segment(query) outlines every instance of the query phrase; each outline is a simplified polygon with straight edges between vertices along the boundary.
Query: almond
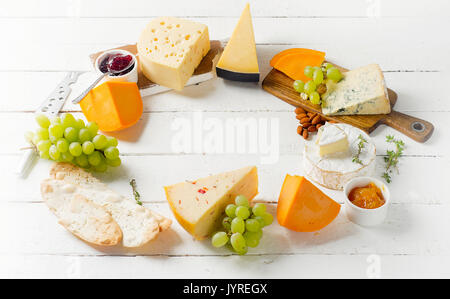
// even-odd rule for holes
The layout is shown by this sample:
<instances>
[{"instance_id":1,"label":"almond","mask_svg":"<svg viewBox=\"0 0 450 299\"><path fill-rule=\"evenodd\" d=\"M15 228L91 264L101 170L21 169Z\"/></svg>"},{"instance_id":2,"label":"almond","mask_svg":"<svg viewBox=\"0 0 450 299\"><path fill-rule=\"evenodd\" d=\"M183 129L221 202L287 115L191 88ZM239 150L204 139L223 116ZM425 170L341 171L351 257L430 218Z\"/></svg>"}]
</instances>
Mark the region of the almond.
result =
<instances>
[{"instance_id":1,"label":"almond","mask_svg":"<svg viewBox=\"0 0 450 299\"><path fill-rule=\"evenodd\" d=\"M297 129L297 133L300 135L302 135L303 131L303 127L302 126L298 126Z\"/></svg>"},{"instance_id":2,"label":"almond","mask_svg":"<svg viewBox=\"0 0 450 299\"><path fill-rule=\"evenodd\" d=\"M304 139L308 139L308 137L309 135L307 130L303 130L303 134L302 135Z\"/></svg>"},{"instance_id":3,"label":"almond","mask_svg":"<svg viewBox=\"0 0 450 299\"><path fill-rule=\"evenodd\" d=\"M309 112L308 111L307 116L312 119L313 118L318 114L316 113Z\"/></svg>"},{"instance_id":4,"label":"almond","mask_svg":"<svg viewBox=\"0 0 450 299\"><path fill-rule=\"evenodd\" d=\"M303 125L305 123L309 123L310 121L311 120L307 117L300 119L300 123Z\"/></svg>"},{"instance_id":5,"label":"almond","mask_svg":"<svg viewBox=\"0 0 450 299\"><path fill-rule=\"evenodd\" d=\"M320 123L316 125L317 130L318 129L322 126L324 125Z\"/></svg>"},{"instance_id":6,"label":"almond","mask_svg":"<svg viewBox=\"0 0 450 299\"><path fill-rule=\"evenodd\" d=\"M320 123L321 119L321 117L322 116L318 115L314 117L311 122L313 125L317 125L316 124Z\"/></svg>"},{"instance_id":7,"label":"almond","mask_svg":"<svg viewBox=\"0 0 450 299\"><path fill-rule=\"evenodd\" d=\"M306 113L301 113L296 115L297 119L299 119L299 120L303 118L308 117Z\"/></svg>"},{"instance_id":8,"label":"almond","mask_svg":"<svg viewBox=\"0 0 450 299\"><path fill-rule=\"evenodd\" d=\"M302 124L303 128L305 128L305 129L311 126L311 123L309 122L305 123Z\"/></svg>"},{"instance_id":9,"label":"almond","mask_svg":"<svg viewBox=\"0 0 450 299\"><path fill-rule=\"evenodd\" d=\"M310 126L309 126L307 130L309 131L307 132L313 132L317 131L317 130L316 126L312 125Z\"/></svg>"},{"instance_id":10,"label":"almond","mask_svg":"<svg viewBox=\"0 0 450 299\"><path fill-rule=\"evenodd\" d=\"M298 107L295 109L295 113L298 114L305 114L306 113L304 109L300 107Z\"/></svg>"}]
</instances>

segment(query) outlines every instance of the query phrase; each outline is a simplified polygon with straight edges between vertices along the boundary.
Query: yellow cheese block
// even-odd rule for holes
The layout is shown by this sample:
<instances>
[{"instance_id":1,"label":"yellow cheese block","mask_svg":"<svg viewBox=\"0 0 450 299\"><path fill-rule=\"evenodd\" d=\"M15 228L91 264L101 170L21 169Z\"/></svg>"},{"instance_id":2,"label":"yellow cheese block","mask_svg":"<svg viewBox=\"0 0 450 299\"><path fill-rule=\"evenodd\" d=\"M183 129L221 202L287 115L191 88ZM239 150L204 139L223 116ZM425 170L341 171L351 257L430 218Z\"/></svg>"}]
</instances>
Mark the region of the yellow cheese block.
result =
<instances>
[{"instance_id":1,"label":"yellow cheese block","mask_svg":"<svg viewBox=\"0 0 450 299\"><path fill-rule=\"evenodd\" d=\"M143 102L137 84L133 82L120 82L108 81L93 89L88 94L80 103L81 109L88 121L92 121L97 123L100 130L105 132L116 131L127 128L135 124L140 118L143 112Z\"/></svg>"},{"instance_id":2,"label":"yellow cheese block","mask_svg":"<svg viewBox=\"0 0 450 299\"><path fill-rule=\"evenodd\" d=\"M178 90L182 90L203 58L210 49L210 43L208 29L206 25L191 21L172 17L160 17L151 21L143 31L137 44L137 46L140 62L140 66L145 76L150 80L160 85Z\"/></svg>"},{"instance_id":3,"label":"yellow cheese block","mask_svg":"<svg viewBox=\"0 0 450 299\"><path fill-rule=\"evenodd\" d=\"M244 195L250 200L254 198L258 192L258 183L257 168L254 166L244 168L207 177L191 182L188 181L165 187L165 191L167 199L174 214L179 223L191 234L197 239L201 240L210 236L219 227L226 206L233 202L237 195Z\"/></svg>"},{"instance_id":4,"label":"yellow cheese block","mask_svg":"<svg viewBox=\"0 0 450 299\"><path fill-rule=\"evenodd\" d=\"M259 81L259 69L253 28L249 4L247 4L231 37L225 48L223 53L216 67L217 75L225 79L237 81L249 81L247 82Z\"/></svg>"}]
</instances>

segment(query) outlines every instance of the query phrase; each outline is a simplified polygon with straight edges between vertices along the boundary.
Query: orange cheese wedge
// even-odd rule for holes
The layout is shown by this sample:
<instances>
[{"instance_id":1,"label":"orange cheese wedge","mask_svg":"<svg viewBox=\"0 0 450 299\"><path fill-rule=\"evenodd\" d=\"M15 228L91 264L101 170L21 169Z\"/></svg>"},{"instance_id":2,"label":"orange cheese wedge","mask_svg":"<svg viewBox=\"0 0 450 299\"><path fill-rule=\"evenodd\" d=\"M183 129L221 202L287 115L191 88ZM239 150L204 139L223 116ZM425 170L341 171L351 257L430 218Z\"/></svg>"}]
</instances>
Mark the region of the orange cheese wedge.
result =
<instances>
[{"instance_id":1,"label":"orange cheese wedge","mask_svg":"<svg viewBox=\"0 0 450 299\"><path fill-rule=\"evenodd\" d=\"M325 227L335 219L339 213L341 206L336 202L330 198L305 178L300 176L293 176L287 175L284 181L278 201L277 218L280 225L292 230L299 232L315 232Z\"/></svg>"},{"instance_id":2,"label":"orange cheese wedge","mask_svg":"<svg viewBox=\"0 0 450 299\"><path fill-rule=\"evenodd\" d=\"M301 80L305 82L312 80L304 75L304 70L306 66L320 66L324 62L325 58L325 52L322 52L314 50L298 48L294 48L283 51L274 56L269 64L276 69L282 72L294 80Z\"/></svg>"},{"instance_id":3,"label":"orange cheese wedge","mask_svg":"<svg viewBox=\"0 0 450 299\"><path fill-rule=\"evenodd\" d=\"M97 123L100 131L108 132L121 130L129 127L135 124L140 118L143 112L143 102L137 84L133 82L116 82L108 81L93 89L80 103L81 108L88 121L93 121Z\"/></svg>"}]
</instances>

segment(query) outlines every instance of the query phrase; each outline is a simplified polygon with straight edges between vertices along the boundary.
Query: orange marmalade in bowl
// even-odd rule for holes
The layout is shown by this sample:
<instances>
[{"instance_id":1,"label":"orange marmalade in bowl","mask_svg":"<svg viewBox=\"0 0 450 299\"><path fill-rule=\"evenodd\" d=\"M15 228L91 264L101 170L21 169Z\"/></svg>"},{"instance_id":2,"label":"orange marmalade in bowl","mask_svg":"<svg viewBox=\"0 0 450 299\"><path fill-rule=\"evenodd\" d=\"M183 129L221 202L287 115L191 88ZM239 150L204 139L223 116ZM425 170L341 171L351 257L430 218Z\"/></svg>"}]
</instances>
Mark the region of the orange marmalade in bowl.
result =
<instances>
[{"instance_id":1,"label":"orange marmalade in bowl","mask_svg":"<svg viewBox=\"0 0 450 299\"><path fill-rule=\"evenodd\" d=\"M361 208L368 209L375 209L380 207L384 205L386 201L385 200L381 191L374 183L369 183L368 185L361 187L357 187L351 190L348 196L349 200L355 205Z\"/></svg>"}]
</instances>

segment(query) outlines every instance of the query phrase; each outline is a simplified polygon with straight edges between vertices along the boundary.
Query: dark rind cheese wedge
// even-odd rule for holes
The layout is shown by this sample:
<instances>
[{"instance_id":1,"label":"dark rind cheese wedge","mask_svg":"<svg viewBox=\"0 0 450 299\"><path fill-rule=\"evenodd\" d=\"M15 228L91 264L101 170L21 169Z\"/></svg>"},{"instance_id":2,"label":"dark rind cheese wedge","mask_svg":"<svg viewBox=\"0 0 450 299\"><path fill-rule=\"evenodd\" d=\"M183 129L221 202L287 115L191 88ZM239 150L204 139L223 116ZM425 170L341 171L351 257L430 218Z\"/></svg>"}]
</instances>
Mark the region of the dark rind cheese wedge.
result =
<instances>
[{"instance_id":1,"label":"dark rind cheese wedge","mask_svg":"<svg viewBox=\"0 0 450 299\"><path fill-rule=\"evenodd\" d=\"M216 66L216 70L217 76L227 80L245 82L259 82L260 77L260 73L247 73L237 72L231 71L217 67Z\"/></svg>"}]
</instances>

